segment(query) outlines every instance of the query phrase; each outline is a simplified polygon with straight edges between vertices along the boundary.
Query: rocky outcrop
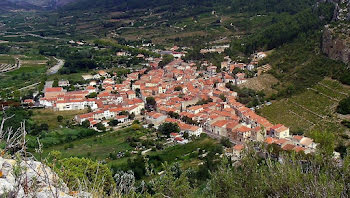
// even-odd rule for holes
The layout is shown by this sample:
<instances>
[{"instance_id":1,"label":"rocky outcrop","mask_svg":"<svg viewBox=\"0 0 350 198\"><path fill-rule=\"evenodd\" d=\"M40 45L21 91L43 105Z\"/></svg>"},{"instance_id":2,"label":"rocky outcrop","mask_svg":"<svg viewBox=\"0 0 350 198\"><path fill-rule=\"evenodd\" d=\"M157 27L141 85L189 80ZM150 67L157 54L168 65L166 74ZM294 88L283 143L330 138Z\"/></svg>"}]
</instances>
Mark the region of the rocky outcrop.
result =
<instances>
[{"instance_id":1,"label":"rocky outcrop","mask_svg":"<svg viewBox=\"0 0 350 198\"><path fill-rule=\"evenodd\" d=\"M60 198L87 197L92 197L89 193L79 192L70 192L66 184L60 180L58 176L47 166L40 162L34 161L24 161L9 159L0 158L0 197L11 197L22 198L26 197L47 198Z\"/></svg>"},{"instance_id":2,"label":"rocky outcrop","mask_svg":"<svg viewBox=\"0 0 350 198\"><path fill-rule=\"evenodd\" d=\"M348 25L342 24L343 27L339 27L339 25L336 27L331 27L331 25L326 25L324 29L322 46L322 50L324 53L328 55L328 57L334 60L338 60L348 64L350 63L350 25Z\"/></svg>"},{"instance_id":3,"label":"rocky outcrop","mask_svg":"<svg viewBox=\"0 0 350 198\"><path fill-rule=\"evenodd\" d=\"M350 63L350 0L321 0L321 2L331 2L335 4L335 8L334 12L333 21L331 24L325 26L323 36L322 47L322 51L330 58L334 60L338 60L348 64Z\"/></svg>"},{"instance_id":4,"label":"rocky outcrop","mask_svg":"<svg viewBox=\"0 0 350 198\"><path fill-rule=\"evenodd\" d=\"M350 0L319 0L319 2L329 2L334 4L335 6L335 8L333 18L334 21L349 21L350 19Z\"/></svg>"}]
</instances>

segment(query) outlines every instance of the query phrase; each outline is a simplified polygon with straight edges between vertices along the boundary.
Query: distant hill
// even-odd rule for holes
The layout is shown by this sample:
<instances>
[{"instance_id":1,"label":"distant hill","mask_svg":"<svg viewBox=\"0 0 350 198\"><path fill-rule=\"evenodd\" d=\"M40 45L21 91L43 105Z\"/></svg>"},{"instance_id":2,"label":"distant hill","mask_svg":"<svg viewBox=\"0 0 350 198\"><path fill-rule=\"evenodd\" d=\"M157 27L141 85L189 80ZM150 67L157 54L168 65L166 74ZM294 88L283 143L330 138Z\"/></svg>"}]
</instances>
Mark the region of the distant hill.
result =
<instances>
[{"instance_id":1,"label":"distant hill","mask_svg":"<svg viewBox=\"0 0 350 198\"><path fill-rule=\"evenodd\" d=\"M17 5L32 6L30 7L39 8L47 8L51 9L52 8L56 8L64 6L78 0L6 0L6 1L14 3Z\"/></svg>"},{"instance_id":2,"label":"distant hill","mask_svg":"<svg viewBox=\"0 0 350 198\"><path fill-rule=\"evenodd\" d=\"M24 1L20 1L6 0L1 0L0 3L0 10L5 11L16 9L37 9L38 7L28 2Z\"/></svg>"}]
</instances>

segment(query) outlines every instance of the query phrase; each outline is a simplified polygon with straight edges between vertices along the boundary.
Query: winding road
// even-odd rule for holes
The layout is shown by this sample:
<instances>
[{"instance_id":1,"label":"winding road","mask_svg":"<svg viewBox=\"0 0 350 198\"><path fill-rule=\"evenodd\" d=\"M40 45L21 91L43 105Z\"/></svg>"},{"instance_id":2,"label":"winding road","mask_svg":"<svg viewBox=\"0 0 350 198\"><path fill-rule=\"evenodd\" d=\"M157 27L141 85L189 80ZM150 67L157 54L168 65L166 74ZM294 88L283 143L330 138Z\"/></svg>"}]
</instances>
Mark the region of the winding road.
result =
<instances>
[{"instance_id":1,"label":"winding road","mask_svg":"<svg viewBox=\"0 0 350 198\"><path fill-rule=\"evenodd\" d=\"M58 59L54 57L54 59L58 61L58 63L54 66L50 68L47 72L47 75L52 75L57 73L63 66L65 62L63 61L65 60L59 59Z\"/></svg>"}]
</instances>

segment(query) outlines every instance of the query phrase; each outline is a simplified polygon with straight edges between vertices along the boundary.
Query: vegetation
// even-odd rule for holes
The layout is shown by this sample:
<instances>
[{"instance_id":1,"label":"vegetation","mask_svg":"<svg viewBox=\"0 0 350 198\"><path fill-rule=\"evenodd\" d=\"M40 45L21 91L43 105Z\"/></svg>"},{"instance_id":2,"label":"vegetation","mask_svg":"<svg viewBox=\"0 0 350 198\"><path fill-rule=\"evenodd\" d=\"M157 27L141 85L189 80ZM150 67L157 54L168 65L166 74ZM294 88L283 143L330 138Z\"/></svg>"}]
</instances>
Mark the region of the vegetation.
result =
<instances>
[{"instance_id":1,"label":"vegetation","mask_svg":"<svg viewBox=\"0 0 350 198\"><path fill-rule=\"evenodd\" d=\"M80 190L82 183L87 186L84 186L87 190L92 191L97 184L101 185L99 193L103 194L107 194L111 193L112 189L114 188L115 182L111 172L107 165L104 165L94 161L84 158L78 158L70 158L58 159L56 166L54 167L59 174L60 178L64 180L70 189L75 190ZM60 154L56 153L56 156Z\"/></svg>"},{"instance_id":2,"label":"vegetation","mask_svg":"<svg viewBox=\"0 0 350 198\"><path fill-rule=\"evenodd\" d=\"M180 132L180 129L177 123L174 123L166 122L162 124L158 127L159 132L163 133L161 134L168 136L166 137L170 137L170 133L176 133Z\"/></svg>"},{"instance_id":3,"label":"vegetation","mask_svg":"<svg viewBox=\"0 0 350 198\"><path fill-rule=\"evenodd\" d=\"M348 98L350 97L346 98L340 101L339 105L338 105L336 110L338 113L346 115L346 114L350 114L350 98Z\"/></svg>"},{"instance_id":4,"label":"vegetation","mask_svg":"<svg viewBox=\"0 0 350 198\"><path fill-rule=\"evenodd\" d=\"M349 93L349 89L336 81L327 79L322 81L318 84L300 94L298 94L287 99L283 99L273 102L271 106L266 106L258 111L269 120L274 123L282 123L291 128L291 133L305 133L307 136L311 131L318 130L316 131L325 130L340 135L345 132L345 127L340 124L338 117L335 113L335 108L341 100L347 97L345 94ZM337 136L339 139L341 136Z\"/></svg>"}]
</instances>

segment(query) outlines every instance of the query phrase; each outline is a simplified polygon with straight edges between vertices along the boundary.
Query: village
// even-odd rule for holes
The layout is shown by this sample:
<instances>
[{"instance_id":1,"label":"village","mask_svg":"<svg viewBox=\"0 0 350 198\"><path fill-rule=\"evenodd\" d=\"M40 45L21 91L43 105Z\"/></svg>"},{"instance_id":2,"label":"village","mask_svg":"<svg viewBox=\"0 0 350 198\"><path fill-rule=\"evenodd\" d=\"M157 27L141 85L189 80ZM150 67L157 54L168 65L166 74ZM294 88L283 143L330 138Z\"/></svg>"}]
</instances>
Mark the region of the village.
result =
<instances>
[{"instance_id":1,"label":"village","mask_svg":"<svg viewBox=\"0 0 350 198\"><path fill-rule=\"evenodd\" d=\"M92 128L99 131L99 126L110 128L115 126L110 126L111 120L115 123L126 125L137 119L143 122L147 126L157 128L165 123L175 123L180 127L180 133L170 133L170 140L177 144L185 144L204 133L215 139L228 138L234 147L226 149L226 155L236 159L240 157L240 153L249 142L263 142L267 144L277 144L282 150L309 153L315 152L317 144L311 138L290 134L289 128L281 124L273 123L255 113L253 108L249 108L237 101L237 93L229 89L226 85L231 84L238 85L246 82L245 70L255 70L259 59L265 58L266 54L258 53L255 60L248 64L232 62L227 56L221 64L222 71L218 72L217 67L207 62L201 64L207 70L198 70L194 62L185 62L180 58L185 54L176 52L173 61L162 67L158 65L162 58L148 58L148 69L143 69L129 73L121 84L117 84L117 78L115 73L109 73L103 70L99 70L94 74L81 76L89 83L80 86L80 90L68 91L64 88L70 85L68 80L60 80L57 87L53 87L53 82L47 82L43 91L45 95L39 99L40 106L58 111L64 111L88 109L88 113L76 115L74 120L79 124L87 123ZM34 100L25 100L25 104L34 103ZM238 69L243 72L232 73ZM125 55L120 52L116 55ZM141 54L137 56L144 58Z\"/></svg>"}]
</instances>

